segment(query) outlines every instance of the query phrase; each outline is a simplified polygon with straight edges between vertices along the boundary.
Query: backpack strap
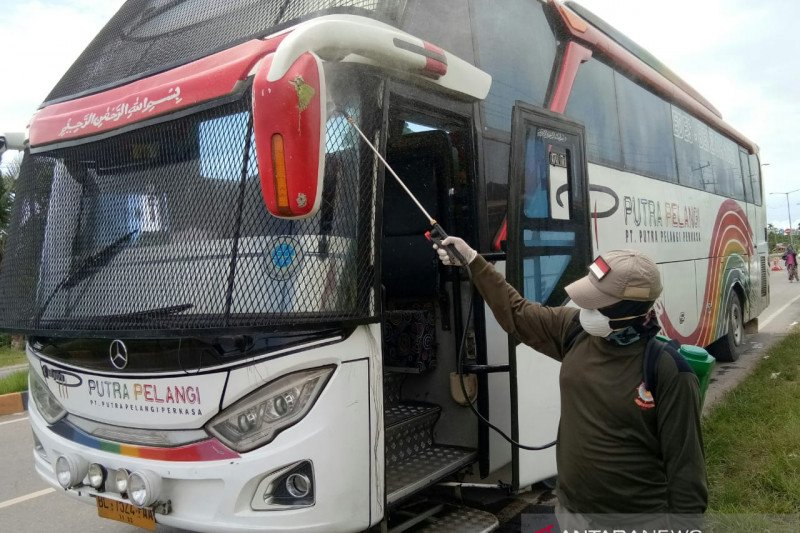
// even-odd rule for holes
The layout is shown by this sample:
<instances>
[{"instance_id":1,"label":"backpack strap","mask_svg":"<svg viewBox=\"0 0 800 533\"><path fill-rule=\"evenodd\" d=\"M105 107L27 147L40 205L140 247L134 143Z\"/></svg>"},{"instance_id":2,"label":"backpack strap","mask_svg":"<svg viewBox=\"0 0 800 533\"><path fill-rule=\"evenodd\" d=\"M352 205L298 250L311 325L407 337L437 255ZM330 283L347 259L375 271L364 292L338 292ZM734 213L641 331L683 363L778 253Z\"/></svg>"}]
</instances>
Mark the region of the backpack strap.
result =
<instances>
[{"instance_id":1,"label":"backpack strap","mask_svg":"<svg viewBox=\"0 0 800 533\"><path fill-rule=\"evenodd\" d=\"M564 355L570 351L579 338L587 334L580 324L579 317L579 313L576 313L569 325L564 339L563 350Z\"/></svg>"},{"instance_id":2,"label":"backpack strap","mask_svg":"<svg viewBox=\"0 0 800 533\"><path fill-rule=\"evenodd\" d=\"M658 370L658 361L662 353L665 351L669 352L678 363L683 363L683 367L688 365L678 351L680 347L680 343L675 340L664 341L654 336L648 340L644 353L642 373L645 389L650 392L655 403L657 398Z\"/></svg>"}]
</instances>

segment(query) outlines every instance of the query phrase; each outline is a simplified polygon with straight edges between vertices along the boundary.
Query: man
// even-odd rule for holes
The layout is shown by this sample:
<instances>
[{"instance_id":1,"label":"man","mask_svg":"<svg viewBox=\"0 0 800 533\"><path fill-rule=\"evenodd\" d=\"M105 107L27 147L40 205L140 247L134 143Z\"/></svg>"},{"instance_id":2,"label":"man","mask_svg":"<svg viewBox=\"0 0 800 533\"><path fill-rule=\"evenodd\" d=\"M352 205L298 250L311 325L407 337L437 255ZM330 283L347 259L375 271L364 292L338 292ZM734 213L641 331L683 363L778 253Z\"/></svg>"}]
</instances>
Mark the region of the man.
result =
<instances>
[{"instance_id":1,"label":"man","mask_svg":"<svg viewBox=\"0 0 800 533\"><path fill-rule=\"evenodd\" d=\"M798 280L797 267L797 254L793 246L790 244L787 249L783 256L787 269L789 279L790 283L794 280Z\"/></svg>"},{"instance_id":2,"label":"man","mask_svg":"<svg viewBox=\"0 0 800 533\"><path fill-rule=\"evenodd\" d=\"M660 328L652 307L662 290L658 268L650 258L634 250L607 251L592 264L588 275L565 287L568 295L578 307L546 307L524 299L498 272L461 239L448 236L442 244L454 246L468 264L475 285L503 328L524 343L562 363L560 373L561 415L556 453L558 473L556 513L562 526L583 525L583 514L635 513L658 514L701 514L707 507L707 486L700 425L700 399L698 379L678 352L663 350L657 361L656 398L644 388L642 370L646 343ZM456 263L443 248L434 246L444 264Z\"/></svg>"}]
</instances>

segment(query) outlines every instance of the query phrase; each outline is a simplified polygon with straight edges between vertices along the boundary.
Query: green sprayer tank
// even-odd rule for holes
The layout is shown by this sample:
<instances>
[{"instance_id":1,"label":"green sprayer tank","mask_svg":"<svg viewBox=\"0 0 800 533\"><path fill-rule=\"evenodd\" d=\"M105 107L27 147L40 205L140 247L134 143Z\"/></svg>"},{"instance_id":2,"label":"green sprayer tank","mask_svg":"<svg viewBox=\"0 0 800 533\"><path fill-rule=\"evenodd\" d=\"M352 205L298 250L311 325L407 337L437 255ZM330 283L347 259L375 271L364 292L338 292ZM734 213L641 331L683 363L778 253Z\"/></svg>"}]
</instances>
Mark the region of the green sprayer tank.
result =
<instances>
[{"instance_id":1,"label":"green sprayer tank","mask_svg":"<svg viewBox=\"0 0 800 533\"><path fill-rule=\"evenodd\" d=\"M708 353L704 348L693 345L680 345L679 352L689 364L697 376L699 381L699 387L701 398L701 407L704 402L710 379L711 374L715 363L715 358ZM666 342L667 338L659 335L658 338Z\"/></svg>"}]
</instances>

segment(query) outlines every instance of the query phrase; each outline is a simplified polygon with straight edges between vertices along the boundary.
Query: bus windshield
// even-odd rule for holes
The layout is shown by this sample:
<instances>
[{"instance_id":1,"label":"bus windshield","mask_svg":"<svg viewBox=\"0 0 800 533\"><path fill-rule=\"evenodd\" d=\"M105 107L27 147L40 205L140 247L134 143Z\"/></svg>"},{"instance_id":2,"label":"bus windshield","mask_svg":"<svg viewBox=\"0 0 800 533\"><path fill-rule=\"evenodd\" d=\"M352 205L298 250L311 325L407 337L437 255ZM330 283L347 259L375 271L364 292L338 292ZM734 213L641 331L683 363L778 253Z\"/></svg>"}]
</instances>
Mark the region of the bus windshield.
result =
<instances>
[{"instance_id":1,"label":"bus windshield","mask_svg":"<svg viewBox=\"0 0 800 533\"><path fill-rule=\"evenodd\" d=\"M11 297L2 308L3 319L30 331L158 332L215 328L241 328L341 322L371 316L371 278L367 272L372 221L372 154L360 152L357 134L341 116L332 115L327 122L324 188L321 210L314 216L301 220L284 220L269 215L263 202L253 132L249 89L239 99L200 112L92 142L33 154L24 162L19 182L15 225L18 240L37 244L9 261L0 283ZM364 97L377 86L356 66L337 66L328 72L330 97L337 107L356 119L377 114L363 108L378 99Z\"/></svg>"}]
</instances>

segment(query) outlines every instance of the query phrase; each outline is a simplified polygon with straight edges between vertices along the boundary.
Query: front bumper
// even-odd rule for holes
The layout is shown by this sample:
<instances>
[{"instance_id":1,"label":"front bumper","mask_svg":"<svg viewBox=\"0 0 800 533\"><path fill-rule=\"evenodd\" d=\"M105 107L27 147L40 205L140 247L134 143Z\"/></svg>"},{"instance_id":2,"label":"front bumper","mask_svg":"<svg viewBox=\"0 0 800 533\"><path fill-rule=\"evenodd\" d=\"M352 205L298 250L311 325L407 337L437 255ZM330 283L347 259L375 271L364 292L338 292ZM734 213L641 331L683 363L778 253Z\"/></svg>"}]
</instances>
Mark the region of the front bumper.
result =
<instances>
[{"instance_id":1,"label":"front bumper","mask_svg":"<svg viewBox=\"0 0 800 533\"><path fill-rule=\"evenodd\" d=\"M73 453L90 463L97 462L110 469L149 470L162 477L162 501L170 501L170 514L156 514L157 523L190 530L214 532L275 531L362 531L380 518L371 516L370 506L375 488L371 480L373 462L371 458L369 396L369 368L366 359L340 365L313 408L302 421L278 435L270 444L232 459L200 461L169 461L151 460L95 449L58 435L50 429L32 401L29 406L31 426L43 449L34 452L36 470L47 483L62 492L54 473L56 457ZM262 511L252 509L251 503L259 483L270 473L299 461L311 461L314 472L314 504L306 508ZM93 505L98 492L88 486L65 490L68 495ZM105 497L126 501L117 493L99 493Z\"/></svg>"}]
</instances>

